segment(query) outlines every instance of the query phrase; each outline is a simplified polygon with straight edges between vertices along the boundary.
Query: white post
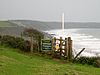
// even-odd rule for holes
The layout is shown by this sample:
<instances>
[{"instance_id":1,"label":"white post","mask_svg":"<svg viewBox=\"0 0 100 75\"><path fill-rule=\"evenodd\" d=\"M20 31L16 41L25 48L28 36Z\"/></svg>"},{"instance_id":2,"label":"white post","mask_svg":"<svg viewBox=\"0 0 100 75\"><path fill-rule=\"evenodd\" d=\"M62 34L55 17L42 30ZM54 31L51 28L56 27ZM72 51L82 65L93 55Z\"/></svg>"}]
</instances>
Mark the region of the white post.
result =
<instances>
[{"instance_id":1,"label":"white post","mask_svg":"<svg viewBox=\"0 0 100 75\"><path fill-rule=\"evenodd\" d=\"M64 33L64 13L62 13L62 30Z\"/></svg>"}]
</instances>

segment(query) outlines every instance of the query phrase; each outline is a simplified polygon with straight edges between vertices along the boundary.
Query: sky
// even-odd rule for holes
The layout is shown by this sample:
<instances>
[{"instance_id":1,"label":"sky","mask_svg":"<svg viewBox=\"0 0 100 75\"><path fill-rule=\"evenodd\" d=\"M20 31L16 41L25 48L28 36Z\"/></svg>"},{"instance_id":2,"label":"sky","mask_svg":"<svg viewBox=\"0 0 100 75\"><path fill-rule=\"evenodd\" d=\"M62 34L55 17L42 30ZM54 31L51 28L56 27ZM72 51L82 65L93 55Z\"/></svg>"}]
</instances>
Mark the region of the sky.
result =
<instances>
[{"instance_id":1,"label":"sky","mask_svg":"<svg viewBox=\"0 0 100 75\"><path fill-rule=\"evenodd\" d=\"M61 21L61 16L63 12L65 15L65 21L68 22L100 22L100 0L0 0L0 20L14 20L19 19L32 20L49 21Z\"/></svg>"}]
</instances>

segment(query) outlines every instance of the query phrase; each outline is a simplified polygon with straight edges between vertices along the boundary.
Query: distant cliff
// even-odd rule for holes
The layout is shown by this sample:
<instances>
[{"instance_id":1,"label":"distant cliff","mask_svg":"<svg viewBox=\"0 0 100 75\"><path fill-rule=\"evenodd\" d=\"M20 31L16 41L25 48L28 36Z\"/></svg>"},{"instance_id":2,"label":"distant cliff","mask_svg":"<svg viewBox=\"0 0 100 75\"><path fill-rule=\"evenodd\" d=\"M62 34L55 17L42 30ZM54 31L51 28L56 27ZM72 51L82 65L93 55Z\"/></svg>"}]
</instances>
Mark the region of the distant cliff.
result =
<instances>
[{"instance_id":1,"label":"distant cliff","mask_svg":"<svg viewBox=\"0 0 100 75\"><path fill-rule=\"evenodd\" d=\"M13 20L9 22L13 22L22 26L31 27L32 27L38 30L42 31L56 29L61 29L61 23L59 22L45 22L39 21L25 20ZM100 23L92 22L85 22L87 23L83 22L82 23L80 22L65 22L65 29L76 28L100 28Z\"/></svg>"}]
</instances>

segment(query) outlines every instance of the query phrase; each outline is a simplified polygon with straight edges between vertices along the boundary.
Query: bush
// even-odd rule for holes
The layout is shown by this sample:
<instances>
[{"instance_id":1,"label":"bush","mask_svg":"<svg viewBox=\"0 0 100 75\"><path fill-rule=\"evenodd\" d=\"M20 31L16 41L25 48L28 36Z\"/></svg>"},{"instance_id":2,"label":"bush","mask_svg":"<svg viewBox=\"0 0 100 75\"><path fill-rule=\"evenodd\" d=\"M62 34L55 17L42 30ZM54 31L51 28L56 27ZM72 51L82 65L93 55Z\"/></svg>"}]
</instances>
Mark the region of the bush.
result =
<instances>
[{"instance_id":1,"label":"bush","mask_svg":"<svg viewBox=\"0 0 100 75\"><path fill-rule=\"evenodd\" d=\"M26 40L23 39L23 38L11 36L9 35L5 35L3 36L2 36L1 40L1 44L4 45L6 45L14 48L18 48L23 51L28 52L30 51L30 41ZM33 49L37 50L38 46L37 48L38 45L34 43L33 46L34 48Z\"/></svg>"},{"instance_id":2,"label":"bush","mask_svg":"<svg viewBox=\"0 0 100 75\"><path fill-rule=\"evenodd\" d=\"M0 34L0 42L2 37Z\"/></svg>"},{"instance_id":3,"label":"bush","mask_svg":"<svg viewBox=\"0 0 100 75\"><path fill-rule=\"evenodd\" d=\"M4 35L1 40L1 44L4 44L10 46L14 48L16 48L15 44L16 45L15 37L7 35Z\"/></svg>"},{"instance_id":4,"label":"bush","mask_svg":"<svg viewBox=\"0 0 100 75\"><path fill-rule=\"evenodd\" d=\"M16 48L23 49L24 43L24 39L17 37L15 39L16 45L15 43Z\"/></svg>"},{"instance_id":5,"label":"bush","mask_svg":"<svg viewBox=\"0 0 100 75\"><path fill-rule=\"evenodd\" d=\"M100 58L98 57L81 57L77 58L74 62L84 64L92 65L96 67L100 67Z\"/></svg>"},{"instance_id":6,"label":"bush","mask_svg":"<svg viewBox=\"0 0 100 75\"><path fill-rule=\"evenodd\" d=\"M30 43L29 41L24 41L23 47L24 48L20 49L26 52L30 52L30 46L31 48Z\"/></svg>"},{"instance_id":7,"label":"bush","mask_svg":"<svg viewBox=\"0 0 100 75\"><path fill-rule=\"evenodd\" d=\"M81 58L77 58L76 61L77 62L83 64L89 64L89 65L93 64L93 62L97 59L93 57L94 58L86 57L79 57Z\"/></svg>"},{"instance_id":8,"label":"bush","mask_svg":"<svg viewBox=\"0 0 100 75\"><path fill-rule=\"evenodd\" d=\"M100 68L100 58L99 58L94 62L93 66L98 67L96 68Z\"/></svg>"}]
</instances>

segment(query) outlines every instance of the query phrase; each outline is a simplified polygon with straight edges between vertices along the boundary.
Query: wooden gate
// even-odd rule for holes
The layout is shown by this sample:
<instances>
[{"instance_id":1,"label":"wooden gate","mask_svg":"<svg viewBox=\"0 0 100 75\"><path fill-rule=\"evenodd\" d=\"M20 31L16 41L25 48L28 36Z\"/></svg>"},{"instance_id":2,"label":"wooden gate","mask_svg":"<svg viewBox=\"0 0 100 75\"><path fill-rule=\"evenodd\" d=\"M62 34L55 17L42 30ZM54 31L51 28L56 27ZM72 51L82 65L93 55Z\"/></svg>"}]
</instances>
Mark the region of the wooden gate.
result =
<instances>
[{"instance_id":1,"label":"wooden gate","mask_svg":"<svg viewBox=\"0 0 100 75\"><path fill-rule=\"evenodd\" d=\"M72 53L72 42L71 37L66 38L64 39L63 40L61 36L60 39L57 39L55 36L52 40L52 50L55 52L59 52L59 55L62 56L66 57L68 60L71 60L73 56ZM55 41L60 41L58 43Z\"/></svg>"}]
</instances>

